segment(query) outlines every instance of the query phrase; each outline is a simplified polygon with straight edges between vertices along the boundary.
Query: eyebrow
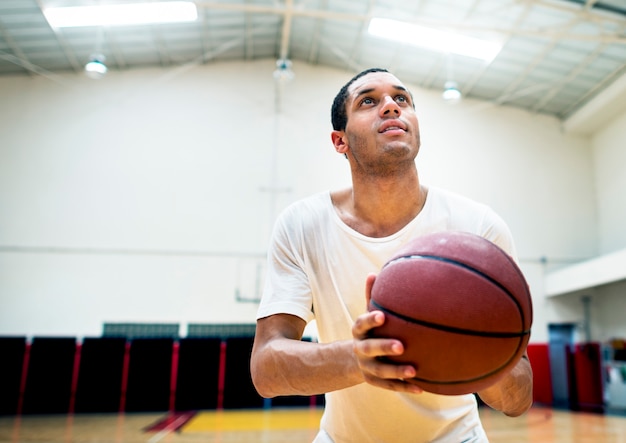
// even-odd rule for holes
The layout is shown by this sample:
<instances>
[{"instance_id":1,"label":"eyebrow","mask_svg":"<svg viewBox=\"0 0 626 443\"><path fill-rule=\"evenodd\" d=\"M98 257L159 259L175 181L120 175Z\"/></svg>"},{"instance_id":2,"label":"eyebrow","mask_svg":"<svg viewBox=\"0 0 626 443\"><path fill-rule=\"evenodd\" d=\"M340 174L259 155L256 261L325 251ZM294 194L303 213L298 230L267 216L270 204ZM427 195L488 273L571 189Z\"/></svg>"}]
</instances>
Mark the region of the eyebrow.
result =
<instances>
[{"instance_id":1,"label":"eyebrow","mask_svg":"<svg viewBox=\"0 0 626 443\"><path fill-rule=\"evenodd\" d=\"M355 98L368 94L376 90L376 88L367 88L369 89L364 89L356 93ZM398 91L402 91L408 93L408 89L403 86L399 85L393 85L392 87Z\"/></svg>"}]
</instances>

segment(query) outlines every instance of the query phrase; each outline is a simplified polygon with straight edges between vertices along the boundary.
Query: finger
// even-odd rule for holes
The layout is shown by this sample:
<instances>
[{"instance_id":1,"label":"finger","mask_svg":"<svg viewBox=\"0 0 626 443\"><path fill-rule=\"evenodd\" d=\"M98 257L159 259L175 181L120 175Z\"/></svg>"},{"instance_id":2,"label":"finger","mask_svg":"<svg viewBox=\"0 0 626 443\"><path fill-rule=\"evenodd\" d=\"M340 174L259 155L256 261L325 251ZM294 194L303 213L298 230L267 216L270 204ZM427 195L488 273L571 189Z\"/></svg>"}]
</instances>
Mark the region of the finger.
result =
<instances>
[{"instance_id":1,"label":"finger","mask_svg":"<svg viewBox=\"0 0 626 443\"><path fill-rule=\"evenodd\" d=\"M411 365L400 364L389 361L385 357L401 355L404 351L404 347L401 341L393 339L381 338L368 338L360 340L354 340L354 352L357 359L365 380L371 384L383 388L406 392L418 393L422 391L417 385L409 385L402 379L410 379L416 376L417 371L415 367ZM366 322L365 318L361 319Z\"/></svg>"},{"instance_id":2,"label":"finger","mask_svg":"<svg viewBox=\"0 0 626 443\"><path fill-rule=\"evenodd\" d=\"M408 393L419 394L424 390L417 385L400 379L383 379L366 375L365 376L366 382L372 385L382 388L395 391Z\"/></svg>"},{"instance_id":3,"label":"finger","mask_svg":"<svg viewBox=\"0 0 626 443\"><path fill-rule=\"evenodd\" d=\"M416 369L411 365L403 365L386 360L385 357L401 355L404 351L404 347L399 340L389 339L367 339L354 342L354 351L362 371L370 373L380 378L396 379L397 378L411 378L416 376Z\"/></svg>"},{"instance_id":4,"label":"finger","mask_svg":"<svg viewBox=\"0 0 626 443\"><path fill-rule=\"evenodd\" d=\"M361 358L364 357L373 359L376 358L380 358L388 356L400 356L404 351L404 347L401 341L395 339L379 338L369 338L371 339L355 340L354 343L354 351L357 356Z\"/></svg>"},{"instance_id":5,"label":"finger","mask_svg":"<svg viewBox=\"0 0 626 443\"><path fill-rule=\"evenodd\" d=\"M380 311L372 311L359 316L353 325L352 332L355 339L362 339L367 338L370 330L383 324L385 319L384 317L384 313Z\"/></svg>"},{"instance_id":6,"label":"finger","mask_svg":"<svg viewBox=\"0 0 626 443\"><path fill-rule=\"evenodd\" d=\"M389 364L377 359L362 360L362 371L366 382L375 386L396 391L415 393L420 393L424 390L410 381L416 374L415 368L409 365Z\"/></svg>"}]
</instances>

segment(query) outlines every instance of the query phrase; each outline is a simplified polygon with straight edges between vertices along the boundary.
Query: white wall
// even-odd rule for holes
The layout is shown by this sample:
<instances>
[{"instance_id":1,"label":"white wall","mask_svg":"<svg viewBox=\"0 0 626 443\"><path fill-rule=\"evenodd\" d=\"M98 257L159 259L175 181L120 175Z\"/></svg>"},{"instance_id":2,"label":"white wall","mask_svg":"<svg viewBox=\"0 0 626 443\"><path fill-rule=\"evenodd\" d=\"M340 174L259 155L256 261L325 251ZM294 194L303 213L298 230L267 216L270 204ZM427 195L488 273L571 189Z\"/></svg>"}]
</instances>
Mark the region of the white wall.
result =
<instances>
[{"instance_id":1,"label":"white wall","mask_svg":"<svg viewBox=\"0 0 626 443\"><path fill-rule=\"evenodd\" d=\"M604 260L622 256L617 252L626 250L626 210L624 205L626 190L626 113L622 112L612 116L596 129L590 138L597 214L597 227L598 255ZM589 311L591 340L605 342L613 338L626 338L626 323L623 316L626 311L626 281L622 280L564 294L546 300L546 312L550 312L549 316L565 322L576 322L579 326L579 337L584 338L585 316L583 298L590 297ZM574 267L563 275L571 275L570 279L576 279L577 275L584 279L586 273L591 269L588 265L583 272ZM622 271L626 264L614 261L611 266L602 270L608 275L613 271ZM576 281L570 281L566 284L575 285ZM588 262L578 266L587 266ZM582 120L583 127L587 124Z\"/></svg>"},{"instance_id":2,"label":"white wall","mask_svg":"<svg viewBox=\"0 0 626 443\"><path fill-rule=\"evenodd\" d=\"M599 245L600 253L605 254L626 249L626 112L616 116L591 138L594 157L594 168L597 193ZM597 328L594 332L596 340L608 340L615 337L626 338L626 320L624 316L626 309L626 281L622 281L599 287L594 291L593 312L597 317Z\"/></svg>"},{"instance_id":3,"label":"white wall","mask_svg":"<svg viewBox=\"0 0 626 443\"><path fill-rule=\"evenodd\" d=\"M598 289L592 300L592 311L596 321L592 323L595 327L592 333L595 340L607 341L613 338L619 338L624 339L626 336L626 323L624 315L626 311L626 281L620 281L608 286L599 288Z\"/></svg>"},{"instance_id":4,"label":"white wall","mask_svg":"<svg viewBox=\"0 0 626 443\"><path fill-rule=\"evenodd\" d=\"M594 172L597 191L599 246L600 254L606 254L626 248L626 113L617 116L593 136L592 141Z\"/></svg>"},{"instance_id":5,"label":"white wall","mask_svg":"<svg viewBox=\"0 0 626 443\"><path fill-rule=\"evenodd\" d=\"M236 292L255 297L271 223L277 212L292 201L318 191L350 184L347 161L335 153L330 142L330 104L337 90L354 74L295 62L296 79L281 90L281 113L275 118L274 60L211 64L180 71L152 70L113 72L99 83L69 74L61 85L39 77L0 78L0 252L0 334L53 335L99 335L103 321L147 321L188 322L254 322L255 303L237 303ZM468 100L453 106L443 103L438 94L413 87L424 141L417 161L423 183L449 188L489 204L511 225L520 258L535 298L534 341L547 341L546 323L559 320L559 314L542 295L542 277L548 268L597 255L598 247L592 156L589 139L563 135L557 119Z\"/></svg>"}]
</instances>

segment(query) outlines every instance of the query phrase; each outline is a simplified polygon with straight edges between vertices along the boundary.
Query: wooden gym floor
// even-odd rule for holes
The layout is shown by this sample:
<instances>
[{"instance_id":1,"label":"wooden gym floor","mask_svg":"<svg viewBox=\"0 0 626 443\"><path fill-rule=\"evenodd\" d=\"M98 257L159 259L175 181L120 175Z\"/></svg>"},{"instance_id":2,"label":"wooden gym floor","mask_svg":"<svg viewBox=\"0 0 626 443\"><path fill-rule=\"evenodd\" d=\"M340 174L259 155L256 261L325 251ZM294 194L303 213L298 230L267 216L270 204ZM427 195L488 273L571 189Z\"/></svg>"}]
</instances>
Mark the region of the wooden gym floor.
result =
<instances>
[{"instance_id":1,"label":"wooden gym floor","mask_svg":"<svg viewBox=\"0 0 626 443\"><path fill-rule=\"evenodd\" d=\"M166 418L167 414L157 413L146 414L76 415L0 417L0 443L166 443L310 443L316 432L322 409L303 409L236 411L200 411L176 431L180 424L173 420L171 426L153 430L147 429ZM487 408L480 408L482 419L491 443L626 443L626 417L614 415L574 412L535 407L520 418L509 418Z\"/></svg>"}]
</instances>

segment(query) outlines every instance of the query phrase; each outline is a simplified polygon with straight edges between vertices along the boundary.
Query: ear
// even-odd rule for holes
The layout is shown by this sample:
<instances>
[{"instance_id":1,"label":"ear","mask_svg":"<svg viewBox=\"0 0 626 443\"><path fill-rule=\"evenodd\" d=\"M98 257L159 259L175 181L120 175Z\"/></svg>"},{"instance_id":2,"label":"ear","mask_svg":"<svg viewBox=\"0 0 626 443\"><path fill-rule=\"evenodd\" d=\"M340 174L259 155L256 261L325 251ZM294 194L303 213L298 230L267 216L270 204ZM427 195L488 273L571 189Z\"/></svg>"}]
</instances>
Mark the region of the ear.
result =
<instances>
[{"instance_id":1,"label":"ear","mask_svg":"<svg viewBox=\"0 0 626 443\"><path fill-rule=\"evenodd\" d=\"M334 146L337 153L345 155L349 149L346 139L345 132L343 131L334 130L331 134L331 138Z\"/></svg>"}]
</instances>

